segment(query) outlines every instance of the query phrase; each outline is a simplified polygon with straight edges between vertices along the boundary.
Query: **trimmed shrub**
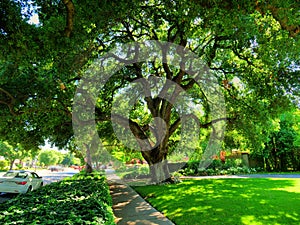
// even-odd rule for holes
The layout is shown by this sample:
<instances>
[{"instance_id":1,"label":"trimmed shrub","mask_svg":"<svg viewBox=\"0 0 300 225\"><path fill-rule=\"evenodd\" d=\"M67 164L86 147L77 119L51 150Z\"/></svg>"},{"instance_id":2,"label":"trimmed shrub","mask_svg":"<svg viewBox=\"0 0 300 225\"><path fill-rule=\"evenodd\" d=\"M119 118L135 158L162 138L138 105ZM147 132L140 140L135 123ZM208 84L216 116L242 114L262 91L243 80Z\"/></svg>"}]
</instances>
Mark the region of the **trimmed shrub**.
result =
<instances>
[{"instance_id":1,"label":"trimmed shrub","mask_svg":"<svg viewBox=\"0 0 300 225\"><path fill-rule=\"evenodd\" d=\"M206 168L199 168L200 161L193 161L187 162L183 169L179 170L178 172L183 175L186 176L201 176L222 175L227 175L244 174L255 173L259 171L258 169L253 168L249 168L245 166L243 166L242 161L241 159L227 159L225 163L218 159L214 159L210 165Z\"/></svg>"},{"instance_id":2,"label":"trimmed shrub","mask_svg":"<svg viewBox=\"0 0 300 225\"><path fill-rule=\"evenodd\" d=\"M221 168L222 168L223 164L221 160L217 159L214 159L210 165L209 164L208 169L212 169L215 170Z\"/></svg>"},{"instance_id":3,"label":"trimmed shrub","mask_svg":"<svg viewBox=\"0 0 300 225\"><path fill-rule=\"evenodd\" d=\"M52 183L27 194L20 195L0 205L0 224L69 224L97 224L110 225L115 224L112 209L112 201L108 187L105 178L99 174L95 173L88 175L82 172L71 178L68 178L61 181Z\"/></svg>"},{"instance_id":4,"label":"trimmed shrub","mask_svg":"<svg viewBox=\"0 0 300 225\"><path fill-rule=\"evenodd\" d=\"M197 174L199 169L199 165L200 161L190 161L186 163L182 169L183 170L190 174L191 175L193 174L191 173Z\"/></svg>"}]
</instances>

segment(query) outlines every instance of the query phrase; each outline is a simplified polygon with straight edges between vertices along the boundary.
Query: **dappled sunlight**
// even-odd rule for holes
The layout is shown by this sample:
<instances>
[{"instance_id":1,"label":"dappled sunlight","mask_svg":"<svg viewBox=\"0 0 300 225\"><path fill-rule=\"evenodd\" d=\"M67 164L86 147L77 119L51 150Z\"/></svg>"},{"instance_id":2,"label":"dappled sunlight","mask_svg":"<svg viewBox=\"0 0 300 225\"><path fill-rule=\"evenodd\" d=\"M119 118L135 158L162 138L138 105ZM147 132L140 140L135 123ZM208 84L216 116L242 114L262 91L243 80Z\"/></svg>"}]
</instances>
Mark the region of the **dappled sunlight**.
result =
<instances>
[{"instance_id":1,"label":"dappled sunlight","mask_svg":"<svg viewBox=\"0 0 300 225\"><path fill-rule=\"evenodd\" d=\"M267 201L264 199L263 199L258 203L262 205L267 204Z\"/></svg>"},{"instance_id":2,"label":"dappled sunlight","mask_svg":"<svg viewBox=\"0 0 300 225\"><path fill-rule=\"evenodd\" d=\"M299 219L299 215L296 213L295 212L292 216L291 214L284 212L280 211L275 214L265 215L246 215L241 217L241 220L242 224L249 225L263 225L268 224L277 225L294 224L298 224L300 223Z\"/></svg>"},{"instance_id":3,"label":"dappled sunlight","mask_svg":"<svg viewBox=\"0 0 300 225\"><path fill-rule=\"evenodd\" d=\"M168 200L175 200L176 198L176 196L160 196L162 197L158 197L158 199L166 200L170 201Z\"/></svg>"},{"instance_id":4,"label":"dappled sunlight","mask_svg":"<svg viewBox=\"0 0 300 225\"><path fill-rule=\"evenodd\" d=\"M286 187L279 187L272 189L275 190L280 190L290 192L296 193L300 193L300 179L288 179L286 180L290 180L291 184L290 186ZM279 180L283 178L281 178L273 178L273 180Z\"/></svg>"},{"instance_id":5,"label":"dappled sunlight","mask_svg":"<svg viewBox=\"0 0 300 225\"><path fill-rule=\"evenodd\" d=\"M288 213L287 213L284 215L288 218L290 218L294 220L295 221L299 221L300 223L299 219L300 215L297 213L293 213L292 215Z\"/></svg>"},{"instance_id":6,"label":"dappled sunlight","mask_svg":"<svg viewBox=\"0 0 300 225\"><path fill-rule=\"evenodd\" d=\"M176 216L177 217L179 217L184 216L184 212L182 208L179 208L174 211L170 212L169 211L170 217L171 218L172 218Z\"/></svg>"},{"instance_id":7,"label":"dappled sunlight","mask_svg":"<svg viewBox=\"0 0 300 225\"><path fill-rule=\"evenodd\" d=\"M151 197L147 199L154 207L163 212L170 219L178 225L185 224L189 225L202 224L226 224L230 225L235 224L263 225L268 224L300 224L299 216L300 210L300 193L299 195L300 185L299 180L291 179L248 179L214 179L192 180L186 180L181 183L162 186L149 186L136 188L142 195L147 196L151 193Z\"/></svg>"},{"instance_id":8,"label":"dappled sunlight","mask_svg":"<svg viewBox=\"0 0 300 225\"><path fill-rule=\"evenodd\" d=\"M259 221L259 220L254 217L256 216L249 215L245 215L247 216L242 216L241 219L242 224L249 225L262 225L265 224Z\"/></svg>"}]
</instances>

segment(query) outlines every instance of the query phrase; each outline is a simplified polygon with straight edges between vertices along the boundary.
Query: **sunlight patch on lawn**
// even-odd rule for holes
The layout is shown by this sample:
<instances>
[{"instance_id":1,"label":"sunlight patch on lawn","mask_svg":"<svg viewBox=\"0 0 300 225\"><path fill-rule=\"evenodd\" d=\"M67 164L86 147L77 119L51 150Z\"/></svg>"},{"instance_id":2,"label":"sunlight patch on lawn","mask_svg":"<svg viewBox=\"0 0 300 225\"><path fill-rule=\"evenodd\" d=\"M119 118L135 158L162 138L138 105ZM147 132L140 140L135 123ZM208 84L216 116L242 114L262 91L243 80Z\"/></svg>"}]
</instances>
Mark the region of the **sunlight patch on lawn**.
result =
<instances>
[{"instance_id":1,"label":"sunlight patch on lawn","mask_svg":"<svg viewBox=\"0 0 300 225\"><path fill-rule=\"evenodd\" d=\"M294 180L296 179L287 179L285 180L289 180L294 184L288 187L281 187L275 188L272 190L279 190L295 193L300 193L300 179ZM273 180L279 180L283 178L272 178L274 179L270 179Z\"/></svg>"},{"instance_id":2,"label":"sunlight patch on lawn","mask_svg":"<svg viewBox=\"0 0 300 225\"><path fill-rule=\"evenodd\" d=\"M175 215L177 217L182 217L183 215L183 210L180 208L176 209L176 210L169 213L169 214L171 218Z\"/></svg>"},{"instance_id":3,"label":"sunlight patch on lawn","mask_svg":"<svg viewBox=\"0 0 300 225\"><path fill-rule=\"evenodd\" d=\"M259 203L263 205L267 204L267 201L264 199L262 199Z\"/></svg>"},{"instance_id":4,"label":"sunlight patch on lawn","mask_svg":"<svg viewBox=\"0 0 300 225\"><path fill-rule=\"evenodd\" d=\"M202 211L205 212L205 211L210 209L213 207L209 206L200 206L196 207L192 207L185 211L187 212L198 213Z\"/></svg>"},{"instance_id":5,"label":"sunlight patch on lawn","mask_svg":"<svg viewBox=\"0 0 300 225\"><path fill-rule=\"evenodd\" d=\"M292 219L296 221L299 221L300 224L299 214L295 213L293 213L293 215L287 213L284 215L288 218Z\"/></svg>"},{"instance_id":6,"label":"sunlight patch on lawn","mask_svg":"<svg viewBox=\"0 0 300 225\"><path fill-rule=\"evenodd\" d=\"M156 198L159 200L165 200L170 201L176 199L176 196L166 195L168 196L160 196Z\"/></svg>"},{"instance_id":7,"label":"sunlight patch on lawn","mask_svg":"<svg viewBox=\"0 0 300 225\"><path fill-rule=\"evenodd\" d=\"M241 219L242 224L249 225L263 225L263 223L256 220L255 216L251 215L244 215L246 216L242 216Z\"/></svg>"}]
</instances>

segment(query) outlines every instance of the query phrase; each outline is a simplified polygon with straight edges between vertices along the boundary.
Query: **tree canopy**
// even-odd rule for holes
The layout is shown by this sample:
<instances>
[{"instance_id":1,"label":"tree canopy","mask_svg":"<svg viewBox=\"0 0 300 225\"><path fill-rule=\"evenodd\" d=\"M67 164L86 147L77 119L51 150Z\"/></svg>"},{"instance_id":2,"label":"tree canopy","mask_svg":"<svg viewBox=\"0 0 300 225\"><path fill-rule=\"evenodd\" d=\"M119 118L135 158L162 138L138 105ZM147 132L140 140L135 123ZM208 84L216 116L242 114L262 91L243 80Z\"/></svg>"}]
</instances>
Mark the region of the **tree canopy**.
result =
<instances>
[{"instance_id":1,"label":"tree canopy","mask_svg":"<svg viewBox=\"0 0 300 225\"><path fill-rule=\"evenodd\" d=\"M0 4L1 13L0 30L0 43L3 54L0 55L0 111L2 120L0 122L0 138L9 142L20 143L26 148L38 147L47 139L58 146L75 149L72 125L73 104L75 92L90 65L110 51L128 43L154 40L181 46L176 53L180 59L177 67L170 65L165 61L152 59L152 61L128 63L112 77L99 92L99 99L95 105L95 119L99 135L106 143L113 143L116 139L110 119L113 103L124 90L134 81L144 78L147 85L153 86L155 80L161 82L160 90L170 81L174 82L181 90L188 93L193 103L201 106L201 113L197 116L200 129L211 129L214 122L211 117L210 101L205 95L203 86L198 86L191 73L187 73L189 63L183 60L187 52L191 52L207 65L211 75L219 86L225 99L228 130L235 130L246 138L254 148L265 142L266 135L264 131L268 128L271 120L293 105L299 105L299 37L300 27L299 2L290 0L282 2L277 0L265 1L229 1L225 0L207 1L198 0L188 1L155 0L151 1L90 1L64 0L60 1L40 0L21 1L3 0ZM136 138L149 141L150 151L143 151L142 155L151 166L165 160L176 140L174 135L182 128L178 113L170 102L154 94L137 101L134 109L130 113L130 129ZM166 132L164 140L158 140L163 134L153 132L162 121L152 121L157 117L162 118ZM109 55L121 64L125 57ZM34 15L38 15L39 23L32 23L30 19ZM84 151L93 147L90 140ZM154 178L159 182L169 175ZM157 170L153 166L152 173L157 174Z\"/></svg>"}]
</instances>

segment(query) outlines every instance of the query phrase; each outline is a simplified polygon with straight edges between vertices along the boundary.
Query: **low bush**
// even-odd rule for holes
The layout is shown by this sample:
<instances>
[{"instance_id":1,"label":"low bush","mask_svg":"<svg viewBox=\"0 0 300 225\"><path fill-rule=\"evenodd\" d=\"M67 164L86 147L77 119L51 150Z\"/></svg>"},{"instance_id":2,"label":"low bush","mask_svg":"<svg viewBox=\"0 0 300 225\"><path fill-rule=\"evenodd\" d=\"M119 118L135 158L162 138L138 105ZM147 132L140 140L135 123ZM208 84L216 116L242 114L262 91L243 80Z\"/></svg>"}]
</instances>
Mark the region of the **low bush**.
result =
<instances>
[{"instance_id":1,"label":"low bush","mask_svg":"<svg viewBox=\"0 0 300 225\"><path fill-rule=\"evenodd\" d=\"M110 225L115 224L112 209L112 202L108 187L105 178L98 173L86 174L82 172L73 177L65 179L59 182L52 183L30 193L18 196L0 205L0 224L33 224L73 224L101 224Z\"/></svg>"},{"instance_id":2,"label":"low bush","mask_svg":"<svg viewBox=\"0 0 300 225\"><path fill-rule=\"evenodd\" d=\"M232 167L241 167L243 166L242 161L241 159L226 159L225 163L223 165L222 163L222 168L224 169L228 169Z\"/></svg>"},{"instance_id":3,"label":"low bush","mask_svg":"<svg viewBox=\"0 0 300 225\"><path fill-rule=\"evenodd\" d=\"M260 171L254 168L249 168L245 166L242 165L242 161L238 159L229 159L224 163L220 162L222 161L217 159L213 160L211 164L206 168L199 168L200 161L195 161L187 162L185 166L180 170L178 172L185 176L204 176L221 175L225 175L246 174L255 173Z\"/></svg>"},{"instance_id":4,"label":"low bush","mask_svg":"<svg viewBox=\"0 0 300 225\"><path fill-rule=\"evenodd\" d=\"M118 176L124 179L129 179L144 178L148 178L149 176L149 169L148 165L134 165L136 166L125 168L120 169L122 170L117 170L117 172Z\"/></svg>"}]
</instances>

